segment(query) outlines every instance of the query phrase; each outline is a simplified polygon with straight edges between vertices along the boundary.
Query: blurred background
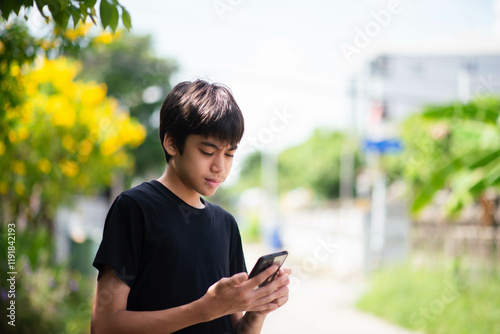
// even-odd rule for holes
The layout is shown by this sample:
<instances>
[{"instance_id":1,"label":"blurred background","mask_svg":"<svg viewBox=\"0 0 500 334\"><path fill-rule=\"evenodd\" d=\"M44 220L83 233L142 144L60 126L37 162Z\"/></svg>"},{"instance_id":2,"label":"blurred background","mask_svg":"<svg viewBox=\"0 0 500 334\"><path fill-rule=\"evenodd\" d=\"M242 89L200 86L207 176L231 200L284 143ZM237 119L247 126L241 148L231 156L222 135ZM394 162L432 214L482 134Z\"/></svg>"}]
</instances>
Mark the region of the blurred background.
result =
<instances>
[{"instance_id":1,"label":"blurred background","mask_svg":"<svg viewBox=\"0 0 500 334\"><path fill-rule=\"evenodd\" d=\"M0 3L0 168L1 272L0 295L2 333L88 333L97 272L91 265L102 235L105 216L112 200L123 190L160 176L165 166L158 135L160 103L176 83L200 78L229 85L245 116L246 130L236 155L231 177L209 201L222 205L238 219L249 269L263 253L286 248L290 254L287 264L293 270L290 302L269 318L263 333L493 333L500 333L500 199L500 1L435 0L306 1L217 0L155 1L150 0L6 1Z\"/></svg>"}]
</instances>

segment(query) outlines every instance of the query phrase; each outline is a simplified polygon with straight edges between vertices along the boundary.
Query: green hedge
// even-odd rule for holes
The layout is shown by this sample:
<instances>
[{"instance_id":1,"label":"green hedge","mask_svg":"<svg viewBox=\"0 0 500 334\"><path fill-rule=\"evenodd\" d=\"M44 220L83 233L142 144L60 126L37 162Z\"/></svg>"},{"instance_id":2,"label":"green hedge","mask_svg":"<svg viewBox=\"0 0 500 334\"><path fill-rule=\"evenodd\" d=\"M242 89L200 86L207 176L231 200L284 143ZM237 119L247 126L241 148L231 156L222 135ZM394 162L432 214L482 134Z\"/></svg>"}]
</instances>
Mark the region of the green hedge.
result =
<instances>
[{"instance_id":1,"label":"green hedge","mask_svg":"<svg viewBox=\"0 0 500 334\"><path fill-rule=\"evenodd\" d=\"M460 269L456 263L450 266L433 267L418 266L407 264L383 269L373 274L369 290L357 303L358 308L384 318L389 321L415 331L428 334L485 334L500 333L500 278L491 271L466 270Z\"/></svg>"}]
</instances>

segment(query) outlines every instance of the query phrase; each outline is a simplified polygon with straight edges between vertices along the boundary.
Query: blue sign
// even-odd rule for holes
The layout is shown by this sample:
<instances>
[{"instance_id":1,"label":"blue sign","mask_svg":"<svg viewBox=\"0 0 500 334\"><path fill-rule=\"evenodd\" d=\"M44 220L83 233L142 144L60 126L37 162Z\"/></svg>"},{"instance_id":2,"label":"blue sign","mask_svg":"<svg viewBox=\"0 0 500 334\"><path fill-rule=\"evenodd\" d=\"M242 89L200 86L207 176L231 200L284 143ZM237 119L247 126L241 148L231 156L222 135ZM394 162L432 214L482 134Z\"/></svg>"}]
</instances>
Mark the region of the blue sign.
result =
<instances>
[{"instance_id":1,"label":"blue sign","mask_svg":"<svg viewBox=\"0 0 500 334\"><path fill-rule=\"evenodd\" d=\"M397 138L392 138L383 140L377 141L365 139L363 143L363 147L364 151L369 152L373 152L382 154L397 153L403 151L403 146L401 141Z\"/></svg>"}]
</instances>

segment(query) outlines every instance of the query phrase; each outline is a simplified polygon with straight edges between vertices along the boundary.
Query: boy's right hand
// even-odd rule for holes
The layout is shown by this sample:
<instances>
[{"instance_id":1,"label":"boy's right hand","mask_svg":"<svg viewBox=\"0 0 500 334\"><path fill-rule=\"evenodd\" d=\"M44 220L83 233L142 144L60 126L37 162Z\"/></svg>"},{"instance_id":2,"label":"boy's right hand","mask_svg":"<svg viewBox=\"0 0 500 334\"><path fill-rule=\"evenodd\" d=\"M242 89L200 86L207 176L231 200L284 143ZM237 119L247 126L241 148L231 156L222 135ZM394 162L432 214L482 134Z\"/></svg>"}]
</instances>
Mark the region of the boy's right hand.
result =
<instances>
[{"instance_id":1,"label":"boy's right hand","mask_svg":"<svg viewBox=\"0 0 500 334\"><path fill-rule=\"evenodd\" d=\"M208 317L214 319L228 314L232 314L245 311L265 311L269 312L275 310L278 306L273 301L288 294L288 289L289 279L288 275L278 276L271 282L262 287L256 288L261 284L279 268L274 265L249 280L247 273L239 273L227 278L223 278L211 286L206 293L200 300L206 302Z\"/></svg>"}]
</instances>

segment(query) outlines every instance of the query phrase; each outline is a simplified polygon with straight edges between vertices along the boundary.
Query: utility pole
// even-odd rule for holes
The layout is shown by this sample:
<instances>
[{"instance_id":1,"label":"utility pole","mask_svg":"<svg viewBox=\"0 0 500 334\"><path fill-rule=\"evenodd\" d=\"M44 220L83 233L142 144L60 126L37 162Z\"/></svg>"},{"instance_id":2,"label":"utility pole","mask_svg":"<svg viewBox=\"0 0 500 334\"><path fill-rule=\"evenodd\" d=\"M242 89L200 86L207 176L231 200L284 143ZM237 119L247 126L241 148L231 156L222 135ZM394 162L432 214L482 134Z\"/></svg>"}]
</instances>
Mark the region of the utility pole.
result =
<instances>
[{"instance_id":1,"label":"utility pole","mask_svg":"<svg viewBox=\"0 0 500 334\"><path fill-rule=\"evenodd\" d=\"M356 143L351 141L350 137L354 135L356 131L356 97L357 99L356 81L354 77L349 80L348 94L350 102L350 115L348 128L348 135L341 149L340 164L340 198L346 200L352 200L354 197L354 180L355 158L354 148Z\"/></svg>"}]
</instances>

